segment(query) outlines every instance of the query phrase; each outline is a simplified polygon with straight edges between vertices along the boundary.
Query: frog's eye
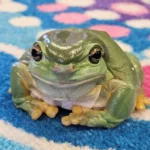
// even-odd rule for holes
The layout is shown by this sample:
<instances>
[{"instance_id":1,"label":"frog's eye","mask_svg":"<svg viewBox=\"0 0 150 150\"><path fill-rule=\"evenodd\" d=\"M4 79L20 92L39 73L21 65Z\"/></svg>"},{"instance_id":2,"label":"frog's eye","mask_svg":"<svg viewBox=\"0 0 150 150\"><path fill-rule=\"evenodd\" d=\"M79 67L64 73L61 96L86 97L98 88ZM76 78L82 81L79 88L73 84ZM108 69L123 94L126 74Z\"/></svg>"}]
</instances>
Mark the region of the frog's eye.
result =
<instances>
[{"instance_id":1,"label":"frog's eye","mask_svg":"<svg viewBox=\"0 0 150 150\"><path fill-rule=\"evenodd\" d=\"M97 64L100 60L102 56L102 48L99 46L95 46L90 50L89 55L89 61L94 64Z\"/></svg>"},{"instance_id":2,"label":"frog's eye","mask_svg":"<svg viewBox=\"0 0 150 150\"><path fill-rule=\"evenodd\" d=\"M31 54L34 60L36 61L40 61L42 58L42 52L40 47L36 42L33 46L32 51L31 49Z\"/></svg>"}]
</instances>

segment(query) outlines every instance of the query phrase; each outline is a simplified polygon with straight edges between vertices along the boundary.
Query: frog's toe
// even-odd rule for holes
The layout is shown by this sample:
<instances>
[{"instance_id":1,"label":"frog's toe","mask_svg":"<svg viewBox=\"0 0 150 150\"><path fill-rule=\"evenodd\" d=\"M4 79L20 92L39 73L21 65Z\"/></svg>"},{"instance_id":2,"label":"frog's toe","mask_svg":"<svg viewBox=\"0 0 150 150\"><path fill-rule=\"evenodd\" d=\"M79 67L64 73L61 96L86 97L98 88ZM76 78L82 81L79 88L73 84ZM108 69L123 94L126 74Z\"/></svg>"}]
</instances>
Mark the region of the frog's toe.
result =
<instances>
[{"instance_id":1,"label":"frog's toe","mask_svg":"<svg viewBox=\"0 0 150 150\"><path fill-rule=\"evenodd\" d=\"M143 91L142 91L137 98L136 103L136 109L139 110L145 110L146 106L145 108L144 99L145 97Z\"/></svg>"},{"instance_id":2,"label":"frog's toe","mask_svg":"<svg viewBox=\"0 0 150 150\"><path fill-rule=\"evenodd\" d=\"M30 115L33 120L37 120L42 114L43 113L41 109L37 107L33 107L33 109L30 114Z\"/></svg>"},{"instance_id":3,"label":"frog's toe","mask_svg":"<svg viewBox=\"0 0 150 150\"><path fill-rule=\"evenodd\" d=\"M71 124L76 125L78 125L80 121L80 117L79 119L80 115L74 113L70 113L69 116L69 117Z\"/></svg>"},{"instance_id":4,"label":"frog's toe","mask_svg":"<svg viewBox=\"0 0 150 150\"><path fill-rule=\"evenodd\" d=\"M36 99L32 99L30 103L35 106L39 108L44 112L47 110L49 105L43 101L41 100Z\"/></svg>"},{"instance_id":5,"label":"frog's toe","mask_svg":"<svg viewBox=\"0 0 150 150\"><path fill-rule=\"evenodd\" d=\"M146 106L150 106L150 99L146 97L144 92L142 90L141 92L137 98L136 105L136 109L139 110L145 110L146 108Z\"/></svg>"},{"instance_id":6,"label":"frog's toe","mask_svg":"<svg viewBox=\"0 0 150 150\"><path fill-rule=\"evenodd\" d=\"M83 112L83 110L81 106L75 105L72 107L72 112L76 114L82 114Z\"/></svg>"},{"instance_id":7,"label":"frog's toe","mask_svg":"<svg viewBox=\"0 0 150 150\"><path fill-rule=\"evenodd\" d=\"M62 117L62 120L61 121L64 126L68 126L72 124L73 125L78 125L80 121L79 120L79 115L74 113L70 113L69 116Z\"/></svg>"},{"instance_id":8,"label":"frog's toe","mask_svg":"<svg viewBox=\"0 0 150 150\"><path fill-rule=\"evenodd\" d=\"M39 107L43 112L46 112L49 106L49 105L44 102L43 101Z\"/></svg>"},{"instance_id":9,"label":"frog's toe","mask_svg":"<svg viewBox=\"0 0 150 150\"><path fill-rule=\"evenodd\" d=\"M63 120L61 120L63 125L68 126L72 124L73 125L87 125L88 121L88 117L82 114L80 114L70 113L69 116L66 116L61 119Z\"/></svg>"},{"instance_id":10,"label":"frog's toe","mask_svg":"<svg viewBox=\"0 0 150 150\"><path fill-rule=\"evenodd\" d=\"M145 110L146 108L144 103L142 104L140 104L136 105L136 109L139 110Z\"/></svg>"},{"instance_id":11,"label":"frog's toe","mask_svg":"<svg viewBox=\"0 0 150 150\"><path fill-rule=\"evenodd\" d=\"M54 106L51 106L49 105L45 113L46 113L47 116L51 118L54 118L57 114L59 110L58 107Z\"/></svg>"},{"instance_id":12,"label":"frog's toe","mask_svg":"<svg viewBox=\"0 0 150 150\"><path fill-rule=\"evenodd\" d=\"M71 123L74 125L87 125L88 121L88 117L87 116L83 114L79 115L72 113L68 116L70 116Z\"/></svg>"},{"instance_id":13,"label":"frog's toe","mask_svg":"<svg viewBox=\"0 0 150 150\"><path fill-rule=\"evenodd\" d=\"M61 122L64 126L68 126L71 125L70 117L68 116L64 116L63 118L62 116Z\"/></svg>"},{"instance_id":14,"label":"frog's toe","mask_svg":"<svg viewBox=\"0 0 150 150\"><path fill-rule=\"evenodd\" d=\"M69 116L66 116L62 118L62 124L66 126L68 126L72 124L73 125L87 125L88 123L88 121L89 119L94 117L98 115L99 113L99 111L84 107L75 105L72 107L72 113L69 114Z\"/></svg>"},{"instance_id":15,"label":"frog's toe","mask_svg":"<svg viewBox=\"0 0 150 150\"><path fill-rule=\"evenodd\" d=\"M92 110L89 108L76 105L75 104L72 108L72 112L75 114L81 114L90 112Z\"/></svg>"},{"instance_id":16,"label":"frog's toe","mask_svg":"<svg viewBox=\"0 0 150 150\"><path fill-rule=\"evenodd\" d=\"M150 106L150 99L146 97L145 97L144 101L145 105Z\"/></svg>"}]
</instances>

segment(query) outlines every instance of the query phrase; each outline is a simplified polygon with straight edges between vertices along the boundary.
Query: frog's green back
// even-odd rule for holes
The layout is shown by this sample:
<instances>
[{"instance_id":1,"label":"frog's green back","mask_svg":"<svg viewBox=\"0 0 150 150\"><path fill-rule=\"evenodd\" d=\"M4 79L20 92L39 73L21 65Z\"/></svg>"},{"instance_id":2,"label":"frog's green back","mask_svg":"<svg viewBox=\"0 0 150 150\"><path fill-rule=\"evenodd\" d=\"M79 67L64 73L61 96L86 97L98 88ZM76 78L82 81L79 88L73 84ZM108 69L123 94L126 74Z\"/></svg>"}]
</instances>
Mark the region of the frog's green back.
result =
<instances>
[{"instance_id":1,"label":"frog's green back","mask_svg":"<svg viewBox=\"0 0 150 150\"><path fill-rule=\"evenodd\" d=\"M140 62L137 58L137 57L132 54L128 52L126 52L126 53L128 57L132 63L134 67L135 68L139 78L140 82L143 83L144 77L144 76Z\"/></svg>"}]
</instances>

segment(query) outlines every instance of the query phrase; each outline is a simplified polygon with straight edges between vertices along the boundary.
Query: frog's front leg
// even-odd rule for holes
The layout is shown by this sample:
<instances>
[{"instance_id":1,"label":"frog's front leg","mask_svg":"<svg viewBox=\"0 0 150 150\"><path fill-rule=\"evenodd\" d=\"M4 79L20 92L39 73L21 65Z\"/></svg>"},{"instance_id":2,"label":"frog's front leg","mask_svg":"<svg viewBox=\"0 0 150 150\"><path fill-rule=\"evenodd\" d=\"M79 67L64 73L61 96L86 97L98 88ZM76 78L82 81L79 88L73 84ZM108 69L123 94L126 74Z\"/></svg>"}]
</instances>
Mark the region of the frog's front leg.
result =
<instances>
[{"instance_id":1,"label":"frog's front leg","mask_svg":"<svg viewBox=\"0 0 150 150\"><path fill-rule=\"evenodd\" d=\"M72 124L77 125L77 124L81 125L85 125L91 127L100 127L111 128L116 126L126 119L128 118L135 108L136 98L136 92L135 88L131 85L127 85L122 82L115 80L109 84L109 87L112 92L111 96L107 105L105 109L103 110L98 110L86 109L78 106L73 107L73 111L70 115L63 118L62 117L62 122L64 125L68 125Z\"/></svg>"},{"instance_id":2,"label":"frog's front leg","mask_svg":"<svg viewBox=\"0 0 150 150\"><path fill-rule=\"evenodd\" d=\"M19 108L23 109L23 110L28 112L33 120L35 120L39 118L42 114L43 112L47 114L46 115L50 117L50 118L54 118L58 112L58 108L54 106L51 106L45 103L44 101L34 98L30 95L30 91L35 85L34 81L32 77L28 71L27 67L25 64L18 62L20 63L15 63L12 68L11 75L11 91L13 100L16 107Z\"/></svg>"}]
</instances>

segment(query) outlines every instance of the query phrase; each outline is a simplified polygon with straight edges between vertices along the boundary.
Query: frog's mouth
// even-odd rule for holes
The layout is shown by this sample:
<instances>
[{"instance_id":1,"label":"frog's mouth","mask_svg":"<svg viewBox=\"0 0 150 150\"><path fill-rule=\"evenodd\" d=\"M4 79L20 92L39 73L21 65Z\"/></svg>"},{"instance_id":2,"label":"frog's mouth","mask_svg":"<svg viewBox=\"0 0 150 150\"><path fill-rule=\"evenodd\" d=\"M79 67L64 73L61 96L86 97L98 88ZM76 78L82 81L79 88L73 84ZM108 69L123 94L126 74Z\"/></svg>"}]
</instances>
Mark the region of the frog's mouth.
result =
<instances>
[{"instance_id":1,"label":"frog's mouth","mask_svg":"<svg viewBox=\"0 0 150 150\"><path fill-rule=\"evenodd\" d=\"M64 81L60 82L56 82L48 81L42 78L41 78L38 76L32 73L32 75L34 78L39 80L42 81L42 82L47 84L51 86L60 87L58 88L63 87L61 88L68 87L66 88L78 86L91 82L95 81L95 83L99 84L101 80L103 80L105 76L106 75L98 75L94 77L90 78L80 81L72 81L66 82Z\"/></svg>"}]
</instances>

